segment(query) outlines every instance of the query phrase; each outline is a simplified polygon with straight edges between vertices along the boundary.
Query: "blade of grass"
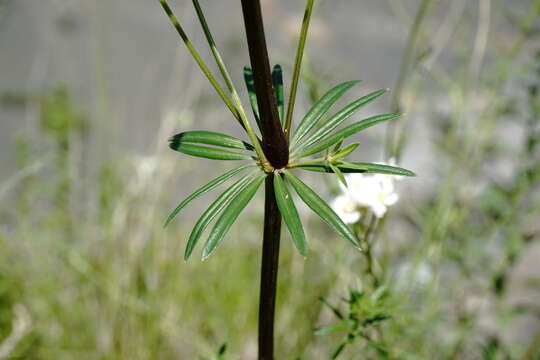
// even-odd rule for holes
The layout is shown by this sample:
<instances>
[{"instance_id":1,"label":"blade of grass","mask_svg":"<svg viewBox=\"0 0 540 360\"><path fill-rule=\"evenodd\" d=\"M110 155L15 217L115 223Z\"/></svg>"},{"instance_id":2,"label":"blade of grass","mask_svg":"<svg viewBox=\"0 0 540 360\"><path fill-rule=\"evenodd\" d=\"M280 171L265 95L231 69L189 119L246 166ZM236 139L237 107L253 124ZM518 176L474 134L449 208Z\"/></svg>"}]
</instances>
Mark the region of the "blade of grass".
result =
<instances>
[{"instance_id":1,"label":"blade of grass","mask_svg":"<svg viewBox=\"0 0 540 360\"><path fill-rule=\"evenodd\" d=\"M298 84L298 82L301 70L302 60L304 52L306 40L314 4L314 0L307 0L301 31L296 54L295 59L294 71L293 72L291 87L288 103L287 112L284 129L285 138L288 142L291 127Z\"/></svg>"}]
</instances>

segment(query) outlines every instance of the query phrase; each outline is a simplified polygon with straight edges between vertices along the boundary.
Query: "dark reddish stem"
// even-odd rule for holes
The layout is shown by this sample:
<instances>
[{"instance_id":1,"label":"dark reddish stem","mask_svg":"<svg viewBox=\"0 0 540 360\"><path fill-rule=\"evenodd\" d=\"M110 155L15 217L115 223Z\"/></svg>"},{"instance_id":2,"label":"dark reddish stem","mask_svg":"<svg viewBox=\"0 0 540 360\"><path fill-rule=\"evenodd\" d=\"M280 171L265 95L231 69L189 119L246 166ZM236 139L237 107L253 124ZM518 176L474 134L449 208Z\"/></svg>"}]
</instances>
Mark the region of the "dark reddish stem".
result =
<instances>
[{"instance_id":1,"label":"dark reddish stem","mask_svg":"<svg viewBox=\"0 0 540 360\"><path fill-rule=\"evenodd\" d=\"M251 65L253 72L255 89L261 121L262 147L269 162L276 170L285 167L288 163L289 154L288 147L279 119L275 94L273 88L261 9L260 0L241 0ZM265 208L260 290L259 313L258 355L259 360L274 360L274 324L279 256L281 217L275 198L272 174L267 177L265 183Z\"/></svg>"}]
</instances>

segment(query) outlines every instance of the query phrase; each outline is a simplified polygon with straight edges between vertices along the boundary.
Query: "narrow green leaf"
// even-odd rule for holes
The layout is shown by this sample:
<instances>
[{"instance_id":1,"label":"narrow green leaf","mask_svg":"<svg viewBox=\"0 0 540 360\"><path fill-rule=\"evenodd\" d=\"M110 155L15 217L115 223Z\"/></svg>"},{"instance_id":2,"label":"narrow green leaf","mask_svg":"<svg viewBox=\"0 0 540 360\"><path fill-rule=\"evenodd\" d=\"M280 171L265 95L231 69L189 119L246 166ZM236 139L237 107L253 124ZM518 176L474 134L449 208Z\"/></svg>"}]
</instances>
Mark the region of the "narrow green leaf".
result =
<instances>
[{"instance_id":1,"label":"narrow green leaf","mask_svg":"<svg viewBox=\"0 0 540 360\"><path fill-rule=\"evenodd\" d=\"M259 129L261 129L260 118L258 106L254 84L253 72L251 68L246 66L244 69L244 78L246 86L248 93L248 97L255 119Z\"/></svg>"},{"instance_id":2,"label":"narrow green leaf","mask_svg":"<svg viewBox=\"0 0 540 360\"><path fill-rule=\"evenodd\" d=\"M350 125L326 137L321 139L316 143L302 147L306 149L302 151L300 149L296 150L299 155L293 155L298 158L304 157L323 151L342 139L353 135L365 129L384 121L390 120L401 116L400 112L391 114L386 114L374 116L360 121Z\"/></svg>"},{"instance_id":3,"label":"narrow green leaf","mask_svg":"<svg viewBox=\"0 0 540 360\"><path fill-rule=\"evenodd\" d=\"M329 166L332 170L337 176L340 182L347 188L348 188L348 185L345 178L343 174L336 166L331 163L328 163Z\"/></svg>"},{"instance_id":4,"label":"narrow green leaf","mask_svg":"<svg viewBox=\"0 0 540 360\"><path fill-rule=\"evenodd\" d=\"M291 146L295 146L317 123L320 119L336 101L344 95L346 91L358 83L360 81L349 81L338 85L327 92L313 105L297 127L291 141Z\"/></svg>"},{"instance_id":5,"label":"narrow green leaf","mask_svg":"<svg viewBox=\"0 0 540 360\"><path fill-rule=\"evenodd\" d=\"M371 93L351 103L345 107L325 121L323 125L302 144L298 144L300 148L307 147L321 140L335 129L346 120L356 113L361 107L373 101L389 90L383 89ZM293 152L296 150L296 146Z\"/></svg>"},{"instance_id":6,"label":"narrow green leaf","mask_svg":"<svg viewBox=\"0 0 540 360\"><path fill-rule=\"evenodd\" d=\"M335 316L341 320L344 320L345 318L344 316L339 309L328 302L325 298L321 297L319 297L319 301L333 312Z\"/></svg>"},{"instance_id":7,"label":"narrow green leaf","mask_svg":"<svg viewBox=\"0 0 540 360\"><path fill-rule=\"evenodd\" d=\"M189 258L200 237L210 222L229 202L233 198L239 193L244 190L249 182L258 171L258 170L244 176L237 182L225 190L203 213L193 228L186 246L184 257L185 261Z\"/></svg>"},{"instance_id":8,"label":"narrow green leaf","mask_svg":"<svg viewBox=\"0 0 540 360\"><path fill-rule=\"evenodd\" d=\"M276 199L280 212L287 226L292 238L294 244L301 255L305 257L307 252L305 235L301 221L291 195L280 174L274 174L274 187Z\"/></svg>"},{"instance_id":9,"label":"narrow green leaf","mask_svg":"<svg viewBox=\"0 0 540 360\"><path fill-rule=\"evenodd\" d=\"M218 160L250 160L252 159L251 155L238 153L226 150L190 144L172 142L168 145L172 149L192 156L211 159Z\"/></svg>"},{"instance_id":10,"label":"narrow green leaf","mask_svg":"<svg viewBox=\"0 0 540 360\"><path fill-rule=\"evenodd\" d=\"M330 226L341 235L351 242L356 247L361 248L354 234L350 229L340 218L325 201L320 198L310 187L305 184L297 177L288 171L285 171L285 177L291 184L300 197L306 204L309 207L318 215Z\"/></svg>"},{"instance_id":11,"label":"narrow green leaf","mask_svg":"<svg viewBox=\"0 0 540 360\"><path fill-rule=\"evenodd\" d=\"M336 165L342 173L374 173L404 176L416 176L415 172L402 168L393 166L369 163L357 162L340 162ZM321 161L305 165L299 165L298 168L309 171L327 173L331 173L335 172L331 169L325 161Z\"/></svg>"},{"instance_id":12,"label":"narrow green leaf","mask_svg":"<svg viewBox=\"0 0 540 360\"><path fill-rule=\"evenodd\" d=\"M183 143L194 143L212 145L236 149L251 150L255 149L252 145L246 142L232 136L220 133L208 131L187 131L175 135L169 139L171 145Z\"/></svg>"},{"instance_id":13,"label":"narrow green leaf","mask_svg":"<svg viewBox=\"0 0 540 360\"><path fill-rule=\"evenodd\" d=\"M361 144L357 142L356 142L348 145L338 151L334 154L332 156L333 159L342 159L346 157L356 150L356 148Z\"/></svg>"},{"instance_id":14,"label":"narrow green leaf","mask_svg":"<svg viewBox=\"0 0 540 360\"><path fill-rule=\"evenodd\" d=\"M414 172L403 168L392 166L380 164L360 162L341 162L337 165L342 171L347 172L354 172L350 170L364 170L368 173L374 173L394 175L405 176L417 176Z\"/></svg>"},{"instance_id":15,"label":"narrow green leaf","mask_svg":"<svg viewBox=\"0 0 540 360\"><path fill-rule=\"evenodd\" d=\"M279 116L281 124L283 125L284 119L284 94L283 79L282 70L281 66L278 64L273 67L272 73L272 80L275 93L277 102Z\"/></svg>"},{"instance_id":16,"label":"narrow green leaf","mask_svg":"<svg viewBox=\"0 0 540 360\"><path fill-rule=\"evenodd\" d=\"M207 259L221 243L224 237L241 212L253 197L264 180L265 176L259 176L252 180L245 188L232 199L227 207L219 217L203 249L203 260Z\"/></svg>"},{"instance_id":17,"label":"narrow green leaf","mask_svg":"<svg viewBox=\"0 0 540 360\"><path fill-rule=\"evenodd\" d=\"M335 152L337 152L339 150L343 143L344 139L343 138L339 140L335 145L332 151Z\"/></svg>"},{"instance_id":18,"label":"narrow green leaf","mask_svg":"<svg viewBox=\"0 0 540 360\"><path fill-rule=\"evenodd\" d=\"M315 329L314 332L315 335L325 335L337 332L345 332L350 330L350 326L338 325L329 325L331 326L327 326Z\"/></svg>"},{"instance_id":19,"label":"narrow green leaf","mask_svg":"<svg viewBox=\"0 0 540 360\"><path fill-rule=\"evenodd\" d=\"M170 214L165 222L164 227L166 227L183 208L188 205L191 201L212 190L221 184L235 175L248 168L254 166L254 164L247 164L234 169L229 171L222 175L214 179L205 185L194 192L181 202Z\"/></svg>"}]
</instances>

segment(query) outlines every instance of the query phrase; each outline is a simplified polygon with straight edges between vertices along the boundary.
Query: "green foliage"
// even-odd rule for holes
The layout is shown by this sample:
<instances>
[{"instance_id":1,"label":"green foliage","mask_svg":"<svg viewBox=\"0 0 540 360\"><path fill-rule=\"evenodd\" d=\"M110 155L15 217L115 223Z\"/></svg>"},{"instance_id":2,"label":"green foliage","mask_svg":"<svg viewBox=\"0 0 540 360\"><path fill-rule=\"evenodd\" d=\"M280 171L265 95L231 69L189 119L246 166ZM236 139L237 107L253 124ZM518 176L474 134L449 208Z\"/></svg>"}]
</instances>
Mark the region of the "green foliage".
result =
<instances>
[{"instance_id":1,"label":"green foliage","mask_svg":"<svg viewBox=\"0 0 540 360\"><path fill-rule=\"evenodd\" d=\"M281 174L276 174L274 177L274 185L276 200L281 214L288 228L294 243L297 249L302 256L306 256L306 242L304 230L295 205L290 193L285 183L282 178Z\"/></svg>"},{"instance_id":2,"label":"green foliage","mask_svg":"<svg viewBox=\"0 0 540 360\"><path fill-rule=\"evenodd\" d=\"M377 289L371 294L366 294L361 284L357 289L350 289L348 298L343 299L347 306L347 313L344 314L339 308L331 304L325 298L320 298L321 303L332 312L336 318L337 324L320 327L313 331L317 335L343 334L343 339L331 355L330 359L337 359L346 349L346 347L352 345L359 340L364 340L369 348L373 349L378 358L388 358L388 347L385 343L381 335L380 324L391 318L386 312L388 307L386 303L387 296L387 292L385 288L381 287Z\"/></svg>"}]
</instances>

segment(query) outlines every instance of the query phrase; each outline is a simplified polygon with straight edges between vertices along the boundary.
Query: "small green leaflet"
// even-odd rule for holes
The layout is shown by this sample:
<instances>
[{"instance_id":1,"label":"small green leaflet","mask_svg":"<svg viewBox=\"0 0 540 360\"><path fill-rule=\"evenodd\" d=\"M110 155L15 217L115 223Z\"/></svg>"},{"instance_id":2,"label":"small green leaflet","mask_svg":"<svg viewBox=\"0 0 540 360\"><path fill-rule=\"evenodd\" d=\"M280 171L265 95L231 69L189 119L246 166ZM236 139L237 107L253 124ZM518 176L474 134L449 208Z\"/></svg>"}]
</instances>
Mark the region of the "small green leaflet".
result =
<instances>
[{"instance_id":1,"label":"small green leaflet","mask_svg":"<svg viewBox=\"0 0 540 360\"><path fill-rule=\"evenodd\" d=\"M194 192L181 202L170 214L165 222L164 227L168 225L180 211L192 201L202 195L212 190L221 184L235 175L248 168L254 166L254 164L247 164L234 169L229 171L222 175L214 179L205 185Z\"/></svg>"},{"instance_id":2,"label":"small green leaflet","mask_svg":"<svg viewBox=\"0 0 540 360\"><path fill-rule=\"evenodd\" d=\"M280 121L283 126L284 120L284 94L283 79L282 70L281 66L278 64L273 67L272 73L272 81L275 93Z\"/></svg>"},{"instance_id":3,"label":"small green leaflet","mask_svg":"<svg viewBox=\"0 0 540 360\"><path fill-rule=\"evenodd\" d=\"M245 150L253 150L254 148L252 145L246 142L232 136L220 133L208 131L188 131L177 134L170 138L171 148L177 144L182 143L191 143L211 145L219 146L229 148Z\"/></svg>"},{"instance_id":4,"label":"small green leaflet","mask_svg":"<svg viewBox=\"0 0 540 360\"><path fill-rule=\"evenodd\" d=\"M212 220L229 202L232 198L245 189L247 185L254 175L260 172L257 170L242 177L242 178L227 189L208 207L198 220L192 230L184 254L184 259L187 260L191 254L201 235Z\"/></svg>"},{"instance_id":5,"label":"small green leaflet","mask_svg":"<svg viewBox=\"0 0 540 360\"><path fill-rule=\"evenodd\" d=\"M321 117L325 114L334 103L345 94L344 93L360 81L349 81L338 85L330 90L317 101L310 109L296 129L291 140L291 147L294 147L317 123Z\"/></svg>"},{"instance_id":6,"label":"small green leaflet","mask_svg":"<svg viewBox=\"0 0 540 360\"><path fill-rule=\"evenodd\" d=\"M403 176L417 176L414 172L403 168L392 166L379 164L359 162L338 162L335 166L343 173L374 173ZM306 165L300 165L297 167L305 170L317 172L330 173L334 172L324 160L319 162Z\"/></svg>"},{"instance_id":7,"label":"small green leaflet","mask_svg":"<svg viewBox=\"0 0 540 360\"><path fill-rule=\"evenodd\" d=\"M397 118L402 115L399 113L394 113L392 114L387 114L379 115L364 119L348 126L332 134L320 139L316 142L303 145L295 150L292 156L299 158L305 157L317 153L326 149L343 139L353 135L365 129L375 125L381 122Z\"/></svg>"},{"instance_id":8,"label":"small green leaflet","mask_svg":"<svg viewBox=\"0 0 540 360\"><path fill-rule=\"evenodd\" d=\"M259 112L254 83L253 70L249 67L244 67L244 78L248 94L249 101L258 127L261 129L260 118Z\"/></svg>"},{"instance_id":9,"label":"small green leaflet","mask_svg":"<svg viewBox=\"0 0 540 360\"><path fill-rule=\"evenodd\" d=\"M216 160L251 160L252 156L245 154L238 153L226 150L190 144L178 143L170 142L170 148L177 151L190 155L197 157L206 158Z\"/></svg>"},{"instance_id":10,"label":"small green leaflet","mask_svg":"<svg viewBox=\"0 0 540 360\"><path fill-rule=\"evenodd\" d=\"M287 226L292 238L294 244L301 255L306 256L307 251L306 240L302 224L293 200L289 191L280 174L274 174L274 188L276 199L281 215Z\"/></svg>"},{"instance_id":11,"label":"small green leaflet","mask_svg":"<svg viewBox=\"0 0 540 360\"><path fill-rule=\"evenodd\" d=\"M297 144L303 147L307 147L319 141L325 137L342 123L353 115L363 106L373 101L387 91L387 89L383 89L371 93L351 103L325 121L323 125L302 144ZM295 153L296 147L293 147L293 153Z\"/></svg>"},{"instance_id":12,"label":"small green leaflet","mask_svg":"<svg viewBox=\"0 0 540 360\"><path fill-rule=\"evenodd\" d=\"M341 235L351 242L355 247L360 248L360 246L354 234L350 229L340 218L325 201L320 198L310 187L305 184L297 177L288 171L284 171L285 177L293 187L305 204L313 210L318 215L330 226Z\"/></svg>"},{"instance_id":13,"label":"small green leaflet","mask_svg":"<svg viewBox=\"0 0 540 360\"><path fill-rule=\"evenodd\" d=\"M232 199L227 207L220 216L216 222L206 243L203 250L203 260L205 260L215 251L222 241L224 237L241 212L253 197L267 175L261 175L252 180L247 186Z\"/></svg>"}]
</instances>

